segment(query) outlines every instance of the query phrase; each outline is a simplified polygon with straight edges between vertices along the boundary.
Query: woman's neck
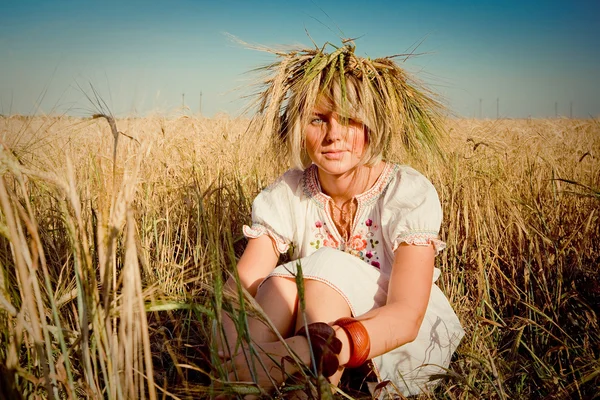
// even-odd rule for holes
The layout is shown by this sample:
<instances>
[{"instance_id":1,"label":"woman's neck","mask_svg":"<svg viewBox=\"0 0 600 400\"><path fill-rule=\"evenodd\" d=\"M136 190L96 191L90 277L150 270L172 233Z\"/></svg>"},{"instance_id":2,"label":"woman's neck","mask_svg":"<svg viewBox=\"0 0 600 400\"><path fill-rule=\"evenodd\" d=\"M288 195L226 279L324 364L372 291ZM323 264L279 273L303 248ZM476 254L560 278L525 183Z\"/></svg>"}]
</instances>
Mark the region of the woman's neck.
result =
<instances>
[{"instance_id":1,"label":"woman's neck","mask_svg":"<svg viewBox=\"0 0 600 400\"><path fill-rule=\"evenodd\" d=\"M343 204L358 195L363 193L372 187L375 183L383 170L385 163L382 161L372 167L362 166L358 167L353 170L340 175L331 175L318 170L318 176L322 191L326 194L331 197L336 204Z\"/></svg>"}]
</instances>

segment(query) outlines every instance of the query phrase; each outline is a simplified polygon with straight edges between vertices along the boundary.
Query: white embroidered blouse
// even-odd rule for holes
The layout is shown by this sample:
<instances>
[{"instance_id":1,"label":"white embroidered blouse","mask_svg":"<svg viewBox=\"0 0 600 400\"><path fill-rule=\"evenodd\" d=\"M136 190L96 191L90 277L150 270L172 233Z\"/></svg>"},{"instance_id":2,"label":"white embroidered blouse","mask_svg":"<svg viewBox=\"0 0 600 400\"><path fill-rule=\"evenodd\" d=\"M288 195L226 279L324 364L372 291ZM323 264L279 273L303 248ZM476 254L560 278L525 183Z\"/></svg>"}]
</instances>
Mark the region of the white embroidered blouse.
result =
<instances>
[{"instance_id":1,"label":"white embroidered blouse","mask_svg":"<svg viewBox=\"0 0 600 400\"><path fill-rule=\"evenodd\" d=\"M289 170L255 198L252 209L252 226L243 226L245 237L254 238L267 234L274 240L280 253L285 253L291 248L292 260L310 255L322 246L332 247L354 255L389 276L394 258L394 252L402 242L419 245L433 244L437 254L446 246L438 237L442 216L441 206L435 188L422 174L410 167L387 163L375 184L367 191L355 197L358 205L349 240L343 240L330 215L328 204L330 197L321 191L316 164L304 170Z\"/></svg>"}]
</instances>

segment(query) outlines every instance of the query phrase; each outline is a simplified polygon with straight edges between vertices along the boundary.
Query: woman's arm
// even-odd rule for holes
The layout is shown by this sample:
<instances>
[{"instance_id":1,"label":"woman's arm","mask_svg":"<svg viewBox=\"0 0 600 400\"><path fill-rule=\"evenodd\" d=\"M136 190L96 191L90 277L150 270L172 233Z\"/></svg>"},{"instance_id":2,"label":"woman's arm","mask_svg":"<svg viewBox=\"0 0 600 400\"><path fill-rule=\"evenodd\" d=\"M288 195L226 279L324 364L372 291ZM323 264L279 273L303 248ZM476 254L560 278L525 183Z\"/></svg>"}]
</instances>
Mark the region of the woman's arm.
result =
<instances>
[{"instance_id":1,"label":"woman's arm","mask_svg":"<svg viewBox=\"0 0 600 400\"><path fill-rule=\"evenodd\" d=\"M264 279L276 266L279 258L279 255L274 242L268 235L264 235L257 238L250 238L244 252L237 265L237 270L242 286L253 296L255 296L259 285ZM226 282L227 287L235 288L235 281L231 278Z\"/></svg>"},{"instance_id":2,"label":"woman's arm","mask_svg":"<svg viewBox=\"0 0 600 400\"><path fill-rule=\"evenodd\" d=\"M424 246L401 244L395 252L395 258L389 284L387 300L386 305L370 311L356 318L365 326L369 336L371 345L369 359L387 352L412 341L416 338L427 308L432 285L435 251L432 245ZM348 338L343 329L335 326L337 337L343 342L343 349L340 355L340 364L343 365L349 361Z\"/></svg>"}]
</instances>

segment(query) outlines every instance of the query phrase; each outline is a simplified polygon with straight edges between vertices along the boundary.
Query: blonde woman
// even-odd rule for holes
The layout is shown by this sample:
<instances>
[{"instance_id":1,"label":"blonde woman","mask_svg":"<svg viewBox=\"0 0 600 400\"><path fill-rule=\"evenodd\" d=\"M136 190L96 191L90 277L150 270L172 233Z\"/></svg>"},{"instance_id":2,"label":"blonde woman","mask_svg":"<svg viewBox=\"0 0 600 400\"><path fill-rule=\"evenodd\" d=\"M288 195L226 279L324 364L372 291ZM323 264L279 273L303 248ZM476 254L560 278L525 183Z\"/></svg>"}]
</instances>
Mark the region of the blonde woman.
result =
<instances>
[{"instance_id":1,"label":"blonde woman","mask_svg":"<svg viewBox=\"0 0 600 400\"><path fill-rule=\"evenodd\" d=\"M426 177L412 168L387 161L386 155L390 142L398 140L411 150L435 151L439 133L439 105L427 92L410 81L405 72L389 58L371 60L355 56L353 45L345 45L328 53L321 49L277 53L281 61L266 68L273 73L266 81L258 103L260 130L271 136L279 153L295 166L258 195L253 204L252 225L243 227L248 244L237 266L240 282L271 320L277 332L259 319L249 319L248 327L256 353L249 352L247 346L235 346L237 334L232 320L226 319L221 354L231 369L229 380L255 381L266 390L276 387L300 371L301 366L292 362L281 362L292 353L313 373L321 375L336 386L345 368L368 368L376 383L386 382L389 390L413 396L427 389L432 375L443 373L463 334L462 327L446 298L435 283L441 273L434 265L435 256L446 247L438 235L443 215L436 190ZM278 266L279 255L289 253L292 261ZM236 287L231 278L227 285Z\"/></svg>"}]
</instances>

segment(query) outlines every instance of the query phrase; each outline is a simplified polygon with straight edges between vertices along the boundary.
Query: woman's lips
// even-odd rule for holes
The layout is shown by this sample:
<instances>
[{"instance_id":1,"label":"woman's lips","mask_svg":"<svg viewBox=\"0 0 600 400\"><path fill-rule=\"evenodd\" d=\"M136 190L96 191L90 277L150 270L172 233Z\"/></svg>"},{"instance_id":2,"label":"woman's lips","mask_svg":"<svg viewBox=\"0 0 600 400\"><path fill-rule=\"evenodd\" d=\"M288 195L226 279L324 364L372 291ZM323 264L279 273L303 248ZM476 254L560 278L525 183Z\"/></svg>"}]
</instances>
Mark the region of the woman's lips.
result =
<instances>
[{"instance_id":1,"label":"woman's lips","mask_svg":"<svg viewBox=\"0 0 600 400\"><path fill-rule=\"evenodd\" d=\"M328 159L335 160L341 159L343 157L344 151L342 150L334 150L330 151L326 151L322 152L323 156Z\"/></svg>"}]
</instances>

